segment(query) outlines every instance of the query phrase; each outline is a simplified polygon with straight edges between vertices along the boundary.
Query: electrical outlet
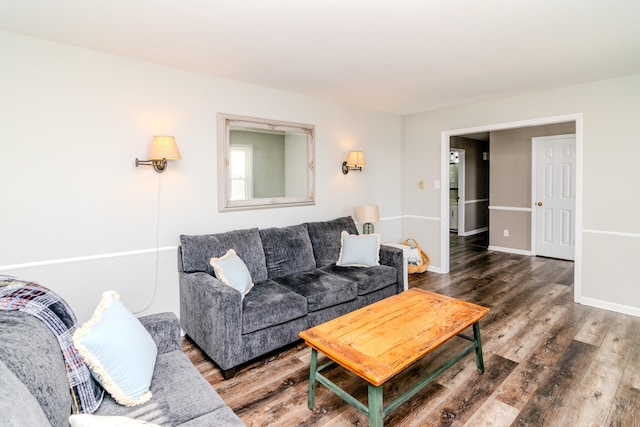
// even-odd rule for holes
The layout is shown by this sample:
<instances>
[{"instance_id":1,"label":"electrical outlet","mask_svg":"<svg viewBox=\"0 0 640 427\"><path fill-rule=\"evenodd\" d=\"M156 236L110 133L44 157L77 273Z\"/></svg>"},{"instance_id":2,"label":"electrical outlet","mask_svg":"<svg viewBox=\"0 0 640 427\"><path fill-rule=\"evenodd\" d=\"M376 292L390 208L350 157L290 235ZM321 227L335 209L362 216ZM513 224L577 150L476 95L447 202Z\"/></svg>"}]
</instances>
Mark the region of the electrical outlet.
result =
<instances>
[{"instance_id":1,"label":"electrical outlet","mask_svg":"<svg viewBox=\"0 0 640 427\"><path fill-rule=\"evenodd\" d=\"M418 183L418 189L424 189L424 182L423 180L419 180Z\"/></svg>"},{"instance_id":2,"label":"electrical outlet","mask_svg":"<svg viewBox=\"0 0 640 427\"><path fill-rule=\"evenodd\" d=\"M509 231L508 229L504 229L503 232L503 236L505 237L509 237Z\"/></svg>"},{"instance_id":3,"label":"electrical outlet","mask_svg":"<svg viewBox=\"0 0 640 427\"><path fill-rule=\"evenodd\" d=\"M435 180L434 183L434 189L440 189L440 182L439 180Z\"/></svg>"}]
</instances>

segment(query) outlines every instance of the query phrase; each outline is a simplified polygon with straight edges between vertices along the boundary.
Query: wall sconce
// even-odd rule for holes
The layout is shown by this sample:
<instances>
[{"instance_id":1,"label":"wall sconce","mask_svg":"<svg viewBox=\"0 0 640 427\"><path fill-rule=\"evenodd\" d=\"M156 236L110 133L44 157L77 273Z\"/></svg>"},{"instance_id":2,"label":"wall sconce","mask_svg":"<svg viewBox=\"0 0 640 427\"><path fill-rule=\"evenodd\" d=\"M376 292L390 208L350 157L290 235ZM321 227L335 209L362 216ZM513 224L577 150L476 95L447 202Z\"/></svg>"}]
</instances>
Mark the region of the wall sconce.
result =
<instances>
[{"instance_id":1,"label":"wall sconce","mask_svg":"<svg viewBox=\"0 0 640 427\"><path fill-rule=\"evenodd\" d=\"M363 234L370 234L374 232L374 227L372 223L379 221L379 212L378 205L366 205L362 206L358 206L356 209L356 218L358 222L363 223Z\"/></svg>"},{"instance_id":2,"label":"wall sconce","mask_svg":"<svg viewBox=\"0 0 640 427\"><path fill-rule=\"evenodd\" d=\"M357 170L362 171L362 167L366 166L366 161L364 155L362 151L351 151L348 156L347 161L343 162L342 166L342 170L343 174L348 174L349 170Z\"/></svg>"},{"instance_id":3,"label":"wall sconce","mask_svg":"<svg viewBox=\"0 0 640 427\"><path fill-rule=\"evenodd\" d=\"M175 137L171 136L154 136L152 142L149 152L149 160L139 160L137 157L135 162L136 168L140 165L147 165L152 166L156 172L161 173L165 171L167 166L167 160L180 160L181 158L176 142Z\"/></svg>"}]
</instances>

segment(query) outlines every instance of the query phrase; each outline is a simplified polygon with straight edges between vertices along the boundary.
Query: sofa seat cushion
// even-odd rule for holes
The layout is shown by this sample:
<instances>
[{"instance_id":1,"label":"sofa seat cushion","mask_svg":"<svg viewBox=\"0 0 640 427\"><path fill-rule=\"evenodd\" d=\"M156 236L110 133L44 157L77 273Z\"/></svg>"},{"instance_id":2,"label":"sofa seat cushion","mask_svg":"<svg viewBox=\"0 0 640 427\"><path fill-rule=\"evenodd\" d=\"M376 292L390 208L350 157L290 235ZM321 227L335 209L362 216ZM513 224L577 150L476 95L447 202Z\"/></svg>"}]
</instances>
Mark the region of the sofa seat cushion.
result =
<instances>
[{"instance_id":1,"label":"sofa seat cushion","mask_svg":"<svg viewBox=\"0 0 640 427\"><path fill-rule=\"evenodd\" d=\"M274 280L306 298L308 311L312 312L353 300L357 298L357 283L338 276L330 274L319 269L311 271L292 274L284 277L276 278Z\"/></svg>"},{"instance_id":2,"label":"sofa seat cushion","mask_svg":"<svg viewBox=\"0 0 640 427\"><path fill-rule=\"evenodd\" d=\"M269 278L280 277L288 275L293 273L313 270L316 266L314 255L306 224L279 228L269 228L259 230L266 261L266 266Z\"/></svg>"},{"instance_id":3,"label":"sofa seat cushion","mask_svg":"<svg viewBox=\"0 0 640 427\"><path fill-rule=\"evenodd\" d=\"M204 235L180 235L182 258L182 269L186 272L205 272L214 276L214 270L210 262L211 258L224 256L229 249L233 249L246 265L254 283L267 280L267 273L261 239L257 228L239 230L216 234Z\"/></svg>"},{"instance_id":4,"label":"sofa seat cushion","mask_svg":"<svg viewBox=\"0 0 640 427\"><path fill-rule=\"evenodd\" d=\"M368 267L342 266L336 266L335 264L323 267L320 270L330 274L356 283L358 295L365 295L384 288L397 282L397 273L394 267L383 265Z\"/></svg>"},{"instance_id":5,"label":"sofa seat cushion","mask_svg":"<svg viewBox=\"0 0 640 427\"><path fill-rule=\"evenodd\" d=\"M341 248L341 235L342 231L346 231L350 234L359 234L351 216L347 217L343 217L328 221L316 222L307 223L309 237L313 247L314 255L316 262L316 267L320 267L333 264L338 260Z\"/></svg>"},{"instance_id":6,"label":"sofa seat cushion","mask_svg":"<svg viewBox=\"0 0 640 427\"><path fill-rule=\"evenodd\" d=\"M225 406L221 398L193 365L186 355L178 350L158 355L151 385L152 398L144 404L134 407L127 407L116 403L111 396L105 395L102 403L95 414L112 416L114 415L130 417L165 426L177 426L191 420L196 419Z\"/></svg>"},{"instance_id":7,"label":"sofa seat cushion","mask_svg":"<svg viewBox=\"0 0 640 427\"><path fill-rule=\"evenodd\" d=\"M272 326L281 324L297 318L307 315L307 302L305 298L282 285L270 280L256 284L243 300L242 317L242 334L246 334Z\"/></svg>"}]
</instances>

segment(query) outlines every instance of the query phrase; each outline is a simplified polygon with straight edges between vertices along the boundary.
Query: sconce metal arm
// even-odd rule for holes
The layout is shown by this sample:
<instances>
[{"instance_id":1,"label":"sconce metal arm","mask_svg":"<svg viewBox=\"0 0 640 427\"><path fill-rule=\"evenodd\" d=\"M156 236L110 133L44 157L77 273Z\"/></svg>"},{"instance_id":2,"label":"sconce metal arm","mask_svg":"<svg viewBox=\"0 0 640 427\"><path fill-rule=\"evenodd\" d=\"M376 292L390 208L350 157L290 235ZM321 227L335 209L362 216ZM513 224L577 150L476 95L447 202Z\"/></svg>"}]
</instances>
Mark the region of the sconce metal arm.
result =
<instances>
[{"instance_id":1,"label":"sconce metal arm","mask_svg":"<svg viewBox=\"0 0 640 427\"><path fill-rule=\"evenodd\" d=\"M139 165L144 165L153 166L154 170L159 173L163 173L166 169L167 165L167 159L165 158L158 160L139 160L140 159L136 158L135 164L137 168Z\"/></svg>"},{"instance_id":2,"label":"sconce metal arm","mask_svg":"<svg viewBox=\"0 0 640 427\"><path fill-rule=\"evenodd\" d=\"M347 161L344 161L342 165L342 171L344 175L348 174L350 170L355 170L362 171L362 167L360 166L349 166L347 165Z\"/></svg>"}]
</instances>

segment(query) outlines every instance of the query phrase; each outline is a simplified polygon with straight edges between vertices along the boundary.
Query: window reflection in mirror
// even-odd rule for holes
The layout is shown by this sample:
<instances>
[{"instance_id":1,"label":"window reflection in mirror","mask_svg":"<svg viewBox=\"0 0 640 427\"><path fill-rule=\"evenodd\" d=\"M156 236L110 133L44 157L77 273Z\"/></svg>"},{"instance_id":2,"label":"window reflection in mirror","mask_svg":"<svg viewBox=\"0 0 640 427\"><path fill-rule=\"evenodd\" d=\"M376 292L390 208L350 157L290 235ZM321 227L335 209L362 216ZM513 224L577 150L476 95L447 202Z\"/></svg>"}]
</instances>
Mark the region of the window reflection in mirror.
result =
<instances>
[{"instance_id":1,"label":"window reflection in mirror","mask_svg":"<svg viewBox=\"0 0 640 427\"><path fill-rule=\"evenodd\" d=\"M252 146L247 146L232 144L230 148L230 173L231 185L230 200L244 200L253 198L253 180L252 167L253 151Z\"/></svg>"},{"instance_id":2,"label":"window reflection in mirror","mask_svg":"<svg viewBox=\"0 0 640 427\"><path fill-rule=\"evenodd\" d=\"M285 206L306 205L315 203L314 184L314 125L223 114L219 114L219 139L218 143L219 169L218 173L219 203L220 211Z\"/></svg>"}]
</instances>

